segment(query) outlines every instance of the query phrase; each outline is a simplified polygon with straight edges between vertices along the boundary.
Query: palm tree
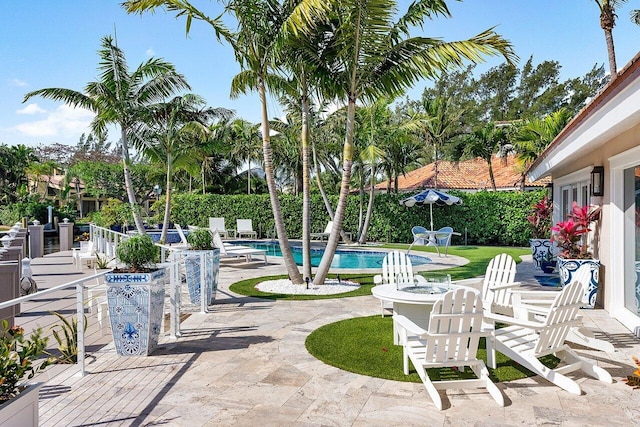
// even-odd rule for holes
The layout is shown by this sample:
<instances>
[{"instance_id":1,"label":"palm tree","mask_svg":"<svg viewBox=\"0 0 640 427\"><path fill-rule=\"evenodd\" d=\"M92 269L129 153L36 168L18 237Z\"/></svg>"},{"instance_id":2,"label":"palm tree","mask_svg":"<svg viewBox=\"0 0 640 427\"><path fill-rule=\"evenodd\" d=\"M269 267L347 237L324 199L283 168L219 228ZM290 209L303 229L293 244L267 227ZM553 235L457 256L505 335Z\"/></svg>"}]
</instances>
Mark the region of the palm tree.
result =
<instances>
[{"instance_id":1,"label":"palm tree","mask_svg":"<svg viewBox=\"0 0 640 427\"><path fill-rule=\"evenodd\" d=\"M242 119L236 119L231 124L231 137L233 138L230 149L230 153L233 158L238 158L238 164L246 162L248 166L247 175L247 194L251 194L251 181L252 161L260 160L261 141L259 131L259 126Z\"/></svg>"},{"instance_id":2,"label":"palm tree","mask_svg":"<svg viewBox=\"0 0 640 427\"><path fill-rule=\"evenodd\" d=\"M37 193L40 182L44 182L45 184L42 195L40 193L40 201L45 201L47 194L51 182L51 178L54 174L57 167L58 167L57 163L52 160L48 160L44 162L35 162L30 164L26 169L27 174L30 175L33 182L33 193ZM45 181L41 181L44 177Z\"/></svg>"},{"instance_id":3,"label":"palm tree","mask_svg":"<svg viewBox=\"0 0 640 427\"><path fill-rule=\"evenodd\" d=\"M371 101L384 96L394 98L421 78L434 78L440 72L461 66L465 60L476 62L483 61L483 55L501 54L509 61L516 60L511 44L491 30L485 31L470 39L456 42L445 42L438 39L423 37L409 38L410 29L422 25L425 19L440 15L451 16L444 1L419 1L412 3L406 13L394 22L397 12L397 3L392 0L346 0L334 3L330 16L332 24L324 34L325 43L321 47L323 60L318 70L325 85L322 89L326 99L338 98L347 105L346 133L343 148L343 170L339 200L334 219L334 226L314 280L314 284L322 284L327 276L337 245L344 218L353 162L353 130L356 104L358 100Z\"/></svg>"},{"instance_id":4,"label":"palm tree","mask_svg":"<svg viewBox=\"0 0 640 427\"><path fill-rule=\"evenodd\" d=\"M434 176L434 188L438 190L438 161L441 155L441 150L447 143L463 133L465 131L461 125L461 119L465 110L458 109L451 105L448 98L437 97L433 99L422 98L421 111L409 111L409 120L408 127L416 129L424 138L426 143L433 148Z\"/></svg>"},{"instance_id":5,"label":"palm tree","mask_svg":"<svg viewBox=\"0 0 640 427\"><path fill-rule=\"evenodd\" d=\"M196 174L200 161L197 149L198 145L207 138L209 122L217 118L227 118L233 113L228 110L221 108L204 108L205 101L201 96L191 94L174 97L169 101L151 105L146 113L146 118L132 140L133 145L144 153L153 163L164 165L166 173L165 190L165 208L163 226L160 241L165 243L169 226L171 209L171 200L173 192L175 170L185 170Z\"/></svg>"},{"instance_id":6,"label":"palm tree","mask_svg":"<svg viewBox=\"0 0 640 427\"><path fill-rule=\"evenodd\" d=\"M513 135L513 142L516 153L517 151L516 160L521 165L522 173L521 187L524 188L525 177L525 173L529 166L547 147L569 122L571 118L571 113L566 109L562 108L542 118L536 118L527 120L517 127Z\"/></svg>"},{"instance_id":7,"label":"palm tree","mask_svg":"<svg viewBox=\"0 0 640 427\"><path fill-rule=\"evenodd\" d=\"M604 32L607 47L610 70L611 80L614 80L617 76L617 68L612 30L613 30L617 16L615 12L616 8L620 5L627 2L629 0L594 0L598 6L600 11L600 25ZM634 18L633 11L632 13L632 21Z\"/></svg>"},{"instance_id":8,"label":"palm tree","mask_svg":"<svg viewBox=\"0 0 640 427\"><path fill-rule=\"evenodd\" d=\"M98 51L101 59L99 64L100 80L88 83L83 92L60 88L50 88L37 90L26 94L23 103L34 96L40 96L57 101L62 101L72 106L88 109L96 114L91 124L92 132L99 136L104 134L108 124L119 125L125 185L128 199L132 209L135 224L139 233L144 234L145 232L135 195L130 171L131 161L129 150L129 139L144 110L152 103L161 101L177 91L189 88L185 78L175 70L173 65L163 60L152 58L141 64L132 72L128 70L124 52L115 45L112 37L106 35L102 40L102 48Z\"/></svg>"},{"instance_id":9,"label":"palm tree","mask_svg":"<svg viewBox=\"0 0 640 427\"><path fill-rule=\"evenodd\" d=\"M262 106L261 129L263 144L264 169L277 233L286 269L290 278L294 284L302 284L303 281L292 254L282 215L274 174L273 162L267 106L267 89L277 93L283 93L287 81L272 73L277 66L274 62L277 52L288 32L304 31L307 25L323 13L328 3L320 0L302 0L298 2L286 2L282 4L273 0L231 0L227 3L225 12L236 19L236 30L233 34L229 32L220 17L212 19L185 0L131 0L123 4L127 11L141 13L165 5L168 10L177 12L177 16L187 16L187 32L194 18L211 24L219 40L223 38L231 44L242 71L233 78L230 94L234 97L249 91L257 91Z\"/></svg>"},{"instance_id":10,"label":"palm tree","mask_svg":"<svg viewBox=\"0 0 640 427\"><path fill-rule=\"evenodd\" d=\"M496 192L496 185L493 171L492 160L493 156L496 152L503 151L504 146L509 142L504 128L498 127L492 123L488 123L486 126L474 131L469 137L465 149L466 154L473 157L481 157L487 162L492 189Z\"/></svg>"}]
</instances>

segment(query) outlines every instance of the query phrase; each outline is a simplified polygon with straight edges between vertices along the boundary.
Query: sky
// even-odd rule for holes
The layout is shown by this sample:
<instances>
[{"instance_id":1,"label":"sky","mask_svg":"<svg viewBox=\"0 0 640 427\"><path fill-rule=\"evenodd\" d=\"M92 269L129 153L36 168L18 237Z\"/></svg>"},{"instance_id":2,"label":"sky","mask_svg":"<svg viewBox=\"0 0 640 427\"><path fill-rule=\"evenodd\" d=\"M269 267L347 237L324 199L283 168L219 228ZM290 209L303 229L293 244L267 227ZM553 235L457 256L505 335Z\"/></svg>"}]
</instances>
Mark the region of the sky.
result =
<instances>
[{"instance_id":1,"label":"sky","mask_svg":"<svg viewBox=\"0 0 640 427\"><path fill-rule=\"evenodd\" d=\"M260 121L260 106L257 94L253 93L232 100L229 96L230 81L240 71L230 47L219 43L209 25L199 21L193 22L189 36L185 34L185 20L160 10L154 14L128 15L120 5L122 0L22 0L7 2L0 16L0 144L36 146L56 143L75 145L83 133L88 133L92 113L38 97L23 103L25 93L38 89L56 87L82 91L87 83L98 80L98 52L103 36L115 35L131 70L151 57L162 58L172 63L186 78L195 93L205 98L209 106L231 108L237 116L256 123ZM448 41L466 39L492 27L513 44L522 65L533 55L534 65L549 59L561 63L561 80L584 76L595 64L608 66L604 34L599 25L599 10L594 0L466 0L447 2L453 17L427 21L422 29L417 29L411 34L442 38ZM629 20L630 9L640 8L640 1L631 1L619 8L617 24L613 32L619 70L640 51L640 28ZM191 0L194 4L216 17L219 7L215 0ZM430 82L425 80L416 84L406 95L416 100ZM504 62L499 57L488 57L486 63L476 68L478 74ZM269 102L269 117L280 117L284 113L272 98ZM400 11L406 10L409 0L399 0ZM116 131L112 130L108 140L117 141Z\"/></svg>"}]
</instances>

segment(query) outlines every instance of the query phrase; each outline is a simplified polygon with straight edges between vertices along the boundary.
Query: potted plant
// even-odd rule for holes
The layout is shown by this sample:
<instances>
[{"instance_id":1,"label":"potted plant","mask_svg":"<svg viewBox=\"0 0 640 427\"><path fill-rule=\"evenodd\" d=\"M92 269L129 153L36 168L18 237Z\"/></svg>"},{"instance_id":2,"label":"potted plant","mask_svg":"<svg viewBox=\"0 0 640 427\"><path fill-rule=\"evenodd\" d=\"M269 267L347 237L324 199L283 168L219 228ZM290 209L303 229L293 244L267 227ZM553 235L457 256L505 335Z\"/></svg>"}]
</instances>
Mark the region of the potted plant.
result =
<instances>
[{"instance_id":1,"label":"potted plant","mask_svg":"<svg viewBox=\"0 0 640 427\"><path fill-rule=\"evenodd\" d=\"M188 250L182 252L183 259L185 264L186 278L191 304L202 304L201 297L202 289L205 289L205 297L206 305L212 304L215 298L215 294L217 290L219 267L219 249L215 248L212 242L212 237L208 229L201 228L188 233L187 240L190 246ZM206 286L202 286L203 280Z\"/></svg>"},{"instance_id":2,"label":"potted plant","mask_svg":"<svg viewBox=\"0 0 640 427\"><path fill-rule=\"evenodd\" d=\"M134 235L122 241L118 246L116 251L117 259L127 267L113 269L113 273L106 273L105 278L107 285L107 301L112 332L117 353L124 356L149 355L157 346L164 309L165 283L165 268L157 269L154 263L158 256L158 248L150 237L146 235Z\"/></svg>"},{"instance_id":3,"label":"potted plant","mask_svg":"<svg viewBox=\"0 0 640 427\"><path fill-rule=\"evenodd\" d=\"M541 268L541 261L547 258L550 252L554 256L557 249L550 239L551 235L551 219L553 211L553 203L545 197L533 205L531 214L526 217L531 227L533 238L529 240L534 264L537 268Z\"/></svg>"},{"instance_id":4,"label":"potted plant","mask_svg":"<svg viewBox=\"0 0 640 427\"><path fill-rule=\"evenodd\" d=\"M25 384L21 381L32 379L37 372L44 370L50 364L50 360L46 359L40 364L34 365L35 361L44 353L47 345L48 338L42 336L41 328L36 329L29 338L25 337L24 330L18 326L9 327L8 321L3 320L0 341L0 425L37 426L39 421L38 408L38 395L42 383L30 384Z\"/></svg>"},{"instance_id":5,"label":"potted plant","mask_svg":"<svg viewBox=\"0 0 640 427\"><path fill-rule=\"evenodd\" d=\"M551 251L548 251L545 255L543 259L540 260L540 267L544 273L549 274L553 273L556 267L557 262L556 258Z\"/></svg>"},{"instance_id":6,"label":"potted plant","mask_svg":"<svg viewBox=\"0 0 640 427\"><path fill-rule=\"evenodd\" d=\"M583 300L590 308L594 307L597 293L599 274L600 260L593 259L589 244L588 234L591 230L590 225L599 219L601 210L599 207L586 206L580 207L573 201L572 210L567 220L556 224L552 229L553 233L552 240L557 244L559 249L557 265L560 276L561 285L564 286L570 283L578 269L584 265L588 265L591 272L589 283L585 283L585 292Z\"/></svg>"}]
</instances>

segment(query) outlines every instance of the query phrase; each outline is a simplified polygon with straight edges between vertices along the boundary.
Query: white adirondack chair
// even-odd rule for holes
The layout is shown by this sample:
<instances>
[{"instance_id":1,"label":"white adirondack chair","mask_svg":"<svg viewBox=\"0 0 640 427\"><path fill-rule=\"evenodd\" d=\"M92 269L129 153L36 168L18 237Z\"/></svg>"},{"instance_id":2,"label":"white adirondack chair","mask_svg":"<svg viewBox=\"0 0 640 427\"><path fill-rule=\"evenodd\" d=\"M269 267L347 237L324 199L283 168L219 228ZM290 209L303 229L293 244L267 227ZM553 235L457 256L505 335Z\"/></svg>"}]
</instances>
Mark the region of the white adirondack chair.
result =
<instances>
[{"instance_id":1,"label":"white adirondack chair","mask_svg":"<svg viewBox=\"0 0 640 427\"><path fill-rule=\"evenodd\" d=\"M492 320L512 325L507 327L495 330L492 341L496 349L518 363L551 382L573 394L580 395L582 390L579 385L564 374L580 369L587 374L603 382L613 383L611 375L590 360L576 354L565 342L570 329L580 325L579 312L583 291L583 284L578 281L574 281L559 292L551 305L543 322L520 319L497 314L492 315ZM555 369L551 369L543 365L537 358L551 354L561 359L561 365Z\"/></svg>"},{"instance_id":2,"label":"white adirondack chair","mask_svg":"<svg viewBox=\"0 0 640 427\"><path fill-rule=\"evenodd\" d=\"M491 332L482 330L483 314L481 296L472 291L459 288L445 293L442 298L435 303L430 315L428 330L422 329L405 316L395 315L393 319L401 333L401 342L403 346L403 368L405 374L409 375L409 359L415 368L423 382L428 393L438 409L443 409L441 396L438 390L453 388L463 388L478 387L487 388L488 392L500 406L504 406L504 397L498 388L491 380L484 362L476 356L480 338L489 336ZM432 381L426 369L446 367L463 367L469 365L478 379Z\"/></svg>"},{"instance_id":3,"label":"white adirondack chair","mask_svg":"<svg viewBox=\"0 0 640 427\"><path fill-rule=\"evenodd\" d=\"M395 283L399 285L408 286L414 285L417 283L427 283L423 277L418 275L414 276L412 266L410 259L406 254L396 250L388 253L384 258L382 264L382 274L374 275L374 284L379 285ZM392 303L381 300L381 307L382 315L384 318L385 311L392 310Z\"/></svg>"},{"instance_id":4,"label":"white adirondack chair","mask_svg":"<svg viewBox=\"0 0 640 427\"><path fill-rule=\"evenodd\" d=\"M493 327L494 323L492 319L492 314L499 314L517 318L533 320L537 318L539 322L548 312L550 307L558 293L554 291L535 291L520 288L520 283L514 281L516 273L516 264L512 257L504 253L498 255L491 260L487 268L483 285L482 294L485 313L485 327ZM596 338L592 332L582 325L570 329L565 340L599 350L611 352L615 351L613 345L606 341ZM490 342L487 342L487 361L489 366L495 369L495 350ZM578 281L585 284L589 277L590 273L587 266L577 272L575 276Z\"/></svg>"}]
</instances>

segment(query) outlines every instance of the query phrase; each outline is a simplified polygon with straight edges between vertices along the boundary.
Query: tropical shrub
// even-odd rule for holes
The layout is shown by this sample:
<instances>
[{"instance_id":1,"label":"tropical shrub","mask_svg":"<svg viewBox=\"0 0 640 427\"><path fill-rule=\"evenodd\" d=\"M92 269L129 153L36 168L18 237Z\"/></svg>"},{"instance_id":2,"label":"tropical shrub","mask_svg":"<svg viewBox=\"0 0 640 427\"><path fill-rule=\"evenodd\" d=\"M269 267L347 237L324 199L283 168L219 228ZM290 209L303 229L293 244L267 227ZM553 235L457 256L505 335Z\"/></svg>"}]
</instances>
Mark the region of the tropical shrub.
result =
<instances>
[{"instance_id":1,"label":"tropical shrub","mask_svg":"<svg viewBox=\"0 0 640 427\"><path fill-rule=\"evenodd\" d=\"M131 272L146 272L153 268L153 264L158 255L158 248L154 243L151 237L147 235L135 235L122 241L117 248L117 258L122 262L127 265L127 269Z\"/></svg>"},{"instance_id":2,"label":"tropical shrub","mask_svg":"<svg viewBox=\"0 0 640 427\"><path fill-rule=\"evenodd\" d=\"M190 245L192 250L210 250L213 248L212 237L210 232L208 228L201 228L190 232L187 236L187 240Z\"/></svg>"}]
</instances>

